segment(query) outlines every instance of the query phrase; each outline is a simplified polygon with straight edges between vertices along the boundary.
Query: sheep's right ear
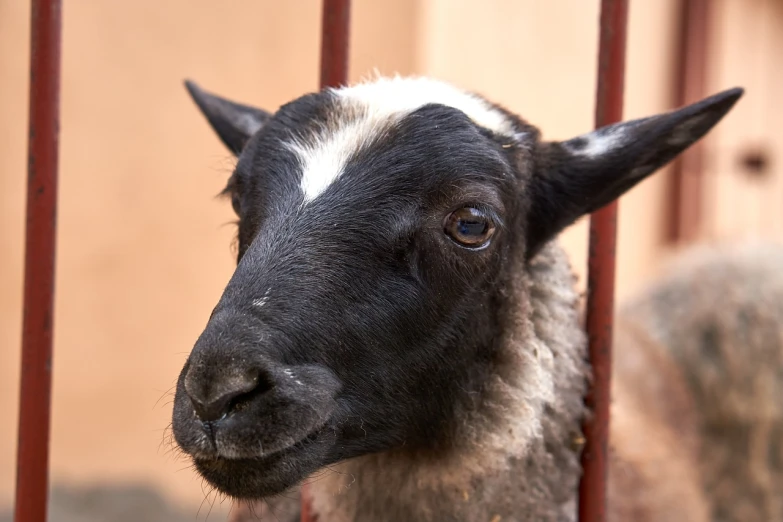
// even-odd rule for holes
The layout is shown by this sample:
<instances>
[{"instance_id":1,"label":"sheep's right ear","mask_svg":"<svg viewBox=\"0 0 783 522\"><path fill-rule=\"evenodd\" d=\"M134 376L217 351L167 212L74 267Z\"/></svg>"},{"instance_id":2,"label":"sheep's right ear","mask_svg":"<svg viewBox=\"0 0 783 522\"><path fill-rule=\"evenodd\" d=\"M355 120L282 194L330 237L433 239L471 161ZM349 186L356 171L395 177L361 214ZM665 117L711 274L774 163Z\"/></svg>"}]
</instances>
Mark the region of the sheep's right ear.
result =
<instances>
[{"instance_id":1,"label":"sheep's right ear","mask_svg":"<svg viewBox=\"0 0 783 522\"><path fill-rule=\"evenodd\" d=\"M195 102L221 140L235 156L239 155L250 137L254 135L271 117L269 113L260 109L236 103L205 91L192 81L186 79L185 86Z\"/></svg>"}]
</instances>

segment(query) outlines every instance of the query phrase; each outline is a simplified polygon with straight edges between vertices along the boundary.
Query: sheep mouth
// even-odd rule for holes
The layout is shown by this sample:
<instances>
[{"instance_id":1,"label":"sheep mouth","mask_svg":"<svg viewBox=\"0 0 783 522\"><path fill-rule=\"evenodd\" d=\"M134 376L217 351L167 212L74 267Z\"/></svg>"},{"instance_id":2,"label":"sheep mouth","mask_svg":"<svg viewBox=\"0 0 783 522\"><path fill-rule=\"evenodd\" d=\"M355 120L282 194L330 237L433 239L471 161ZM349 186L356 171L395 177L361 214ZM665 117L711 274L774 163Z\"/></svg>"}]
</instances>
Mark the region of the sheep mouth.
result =
<instances>
[{"instance_id":1,"label":"sheep mouth","mask_svg":"<svg viewBox=\"0 0 783 522\"><path fill-rule=\"evenodd\" d=\"M330 432L325 424L294 444L278 451L261 457L247 458L228 458L219 456L212 458L193 457L197 472L220 492L237 499L259 499L283 493L324 465L328 464L325 457L333 443Z\"/></svg>"}]
</instances>

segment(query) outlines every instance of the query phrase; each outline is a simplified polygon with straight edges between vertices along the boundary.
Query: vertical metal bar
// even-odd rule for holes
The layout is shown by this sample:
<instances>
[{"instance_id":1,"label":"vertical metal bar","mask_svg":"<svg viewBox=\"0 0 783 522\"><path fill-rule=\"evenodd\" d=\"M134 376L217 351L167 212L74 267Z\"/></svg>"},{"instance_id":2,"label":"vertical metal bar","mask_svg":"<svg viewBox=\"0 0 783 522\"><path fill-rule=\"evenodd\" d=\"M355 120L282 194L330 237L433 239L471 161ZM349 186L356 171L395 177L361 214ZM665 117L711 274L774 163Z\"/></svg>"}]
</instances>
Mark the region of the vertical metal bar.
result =
<instances>
[{"instance_id":1,"label":"vertical metal bar","mask_svg":"<svg viewBox=\"0 0 783 522\"><path fill-rule=\"evenodd\" d=\"M675 107L680 107L697 101L705 96L707 71L710 4L710 0L684 0L681 7L680 26L675 93ZM703 219L703 164L702 157L703 146L701 142L697 142L673 162L668 204L666 215L669 221L667 229L669 241L674 242L693 240L698 233Z\"/></svg>"},{"instance_id":2,"label":"vertical metal bar","mask_svg":"<svg viewBox=\"0 0 783 522\"><path fill-rule=\"evenodd\" d=\"M348 73L349 35L350 13L350 0L323 0L322 26L321 63L320 88L342 86L347 83Z\"/></svg>"},{"instance_id":3,"label":"vertical metal bar","mask_svg":"<svg viewBox=\"0 0 783 522\"><path fill-rule=\"evenodd\" d=\"M320 88L335 87L347 84L348 78L350 18L351 0L323 0L322 13L321 67L320 74ZM301 487L301 522L317 522L318 517L312 512L308 488L306 484Z\"/></svg>"},{"instance_id":4,"label":"vertical metal bar","mask_svg":"<svg viewBox=\"0 0 783 522\"><path fill-rule=\"evenodd\" d=\"M593 381L586 397L586 404L593 413L583 426L586 442L582 455L583 472L579 490L579 522L604 522L606 518L608 463L608 447L612 336L614 305L614 291L617 215L617 202L615 201L592 214L590 218L590 236L586 325L589 341L589 356L593 371ZM628 0L601 0L597 96L596 101L595 128L620 121L622 117Z\"/></svg>"},{"instance_id":5,"label":"vertical metal bar","mask_svg":"<svg viewBox=\"0 0 783 522\"><path fill-rule=\"evenodd\" d=\"M318 522L318 517L312 512L311 501L309 497L309 489L306 484L301 487L301 507L300 522Z\"/></svg>"},{"instance_id":6,"label":"vertical metal bar","mask_svg":"<svg viewBox=\"0 0 783 522\"><path fill-rule=\"evenodd\" d=\"M46 520L48 492L48 468L51 384L57 192L61 26L62 7L61 0L32 0L28 160L28 183L26 229L20 411L19 417L15 522L42 522Z\"/></svg>"}]
</instances>

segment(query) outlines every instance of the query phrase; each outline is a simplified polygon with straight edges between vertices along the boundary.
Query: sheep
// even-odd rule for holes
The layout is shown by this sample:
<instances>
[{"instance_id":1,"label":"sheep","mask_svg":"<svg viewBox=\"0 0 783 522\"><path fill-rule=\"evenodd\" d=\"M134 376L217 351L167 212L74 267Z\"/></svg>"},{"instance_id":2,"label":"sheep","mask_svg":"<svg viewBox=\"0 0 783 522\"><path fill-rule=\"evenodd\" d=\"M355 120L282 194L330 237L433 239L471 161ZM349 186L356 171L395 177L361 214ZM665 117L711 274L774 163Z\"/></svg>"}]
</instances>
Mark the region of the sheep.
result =
<instances>
[{"instance_id":1,"label":"sheep","mask_svg":"<svg viewBox=\"0 0 783 522\"><path fill-rule=\"evenodd\" d=\"M783 519L783 402L783 323L783 246L753 242L742 245L697 246L676 257L664 276L619 309L615 331L614 402L612 473L609 478L614 520L649 520L649 511L675 506L668 520L697 520L758 522ZM298 520L298 496L277 497L269 507L259 504L249 511L235 510L234 522L255 520L254 514L272 513L281 520ZM643 404L643 417L626 408L628 403ZM688 503L686 508L670 499L672 493Z\"/></svg>"},{"instance_id":2,"label":"sheep","mask_svg":"<svg viewBox=\"0 0 783 522\"><path fill-rule=\"evenodd\" d=\"M728 90L676 111L611 125L565 141L542 141L537 128L481 96L433 79L394 77L303 95L272 113L211 94L188 81L190 95L238 162L224 190L239 218L237 266L178 377L171 425L177 445L192 458L197 472L220 492L238 499L263 499L279 495L312 476L313 509L323 521L574 521L586 409L583 400L590 374L572 269L555 237L564 227L619 197L706 134L737 102L743 89ZM638 432L683 484L660 492L669 504L649 512L649 520L701 520L706 516L688 477L677 475L690 453L676 447L677 429L646 415L631 401L619 405ZM617 441L614 477L632 477L612 487L612 496L643 497L649 474L631 445ZM673 442L667 445L644 434L655 428ZM615 502L618 514L634 512L633 502Z\"/></svg>"},{"instance_id":3,"label":"sheep","mask_svg":"<svg viewBox=\"0 0 783 522\"><path fill-rule=\"evenodd\" d=\"M689 448L701 477L711 520L717 522L739 521L754 522L783 520L783 358L783 245L752 241L741 245L703 245L677 257L661 280L655 282L640 296L625 304L619 312L625 329L638 346L642 341L679 370L679 385L684 385L691 402L691 413L676 412L666 421L673 426L687 418L691 425L687 428L695 437L696 445ZM618 344L615 374L632 379L637 390L672 383L659 381L655 375L639 367L634 352ZM655 407L654 393L647 393L647 404ZM667 394L659 388L658 397Z\"/></svg>"}]
</instances>

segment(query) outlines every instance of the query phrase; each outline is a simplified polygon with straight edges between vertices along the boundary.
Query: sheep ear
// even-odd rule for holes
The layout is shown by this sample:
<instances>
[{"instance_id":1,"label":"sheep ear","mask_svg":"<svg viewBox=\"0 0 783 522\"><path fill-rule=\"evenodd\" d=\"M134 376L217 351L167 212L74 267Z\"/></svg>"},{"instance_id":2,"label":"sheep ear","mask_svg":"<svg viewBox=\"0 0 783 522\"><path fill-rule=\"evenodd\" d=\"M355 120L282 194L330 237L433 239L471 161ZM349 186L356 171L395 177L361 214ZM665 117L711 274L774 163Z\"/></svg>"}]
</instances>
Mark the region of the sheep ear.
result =
<instances>
[{"instance_id":1,"label":"sheep ear","mask_svg":"<svg viewBox=\"0 0 783 522\"><path fill-rule=\"evenodd\" d=\"M668 113L610 125L563 142L546 142L539 145L535 153L535 169L529 188L531 199L527 232L528 257L534 255L541 246L579 218L612 202L645 178L666 164L702 137L725 116L744 92L740 87L720 93L688 106Z\"/></svg>"},{"instance_id":2,"label":"sheep ear","mask_svg":"<svg viewBox=\"0 0 783 522\"><path fill-rule=\"evenodd\" d=\"M249 138L257 132L269 119L271 115L267 112L260 109L236 103L205 91L192 81L186 80L185 85L192 98L221 140L235 156L239 155Z\"/></svg>"}]
</instances>

